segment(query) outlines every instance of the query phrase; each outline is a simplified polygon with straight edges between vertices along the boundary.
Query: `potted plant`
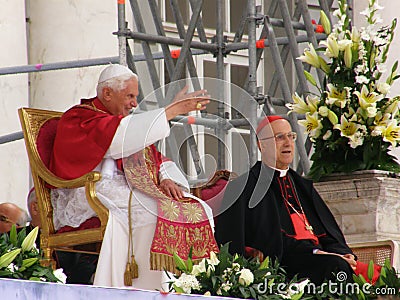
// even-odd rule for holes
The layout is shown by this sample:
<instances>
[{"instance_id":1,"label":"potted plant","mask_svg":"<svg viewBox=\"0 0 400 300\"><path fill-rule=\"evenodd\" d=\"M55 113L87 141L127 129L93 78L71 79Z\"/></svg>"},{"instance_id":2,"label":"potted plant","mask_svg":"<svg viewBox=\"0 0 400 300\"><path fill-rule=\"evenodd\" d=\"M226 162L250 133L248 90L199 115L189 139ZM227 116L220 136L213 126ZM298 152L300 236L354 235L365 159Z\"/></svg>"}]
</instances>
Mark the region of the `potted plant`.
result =
<instances>
[{"instance_id":1,"label":"potted plant","mask_svg":"<svg viewBox=\"0 0 400 300\"><path fill-rule=\"evenodd\" d=\"M37 281L48 282L54 282L65 283L66 279L62 269L53 270L51 267L45 267L40 264L41 255L35 244L39 229L38 227L34 228L27 236L25 227L18 234L15 225L13 225L10 233L4 233L0 235L0 278L6 278Z\"/></svg>"},{"instance_id":2,"label":"potted plant","mask_svg":"<svg viewBox=\"0 0 400 300\"><path fill-rule=\"evenodd\" d=\"M333 173L348 173L360 170L370 170L375 169L393 172L400 172L400 167L395 158L389 154L390 147L396 147L400 141L399 110L399 103L400 97L389 97L388 93L393 82L400 77L396 71L398 65L397 61L389 70L388 75L384 77L388 52L392 41L397 20L393 20L390 26L380 26L381 20L379 14L380 7L377 0L370 0L367 8L360 13L365 16L367 26L359 29L351 25L350 20L346 12L347 5L345 0L338 0L339 8L333 14L338 18L338 22L332 29L328 19L325 14L321 12L322 25L328 35L326 41L322 41L316 50L311 43L299 59L317 69L322 70L323 80L320 85L308 71L304 72L307 79L319 92L301 96L295 94L293 98L294 103L288 105L290 111L305 115L305 119L298 122L304 126L314 147L314 153L311 158L313 163L308 175L317 181L323 176Z\"/></svg>"}]
</instances>

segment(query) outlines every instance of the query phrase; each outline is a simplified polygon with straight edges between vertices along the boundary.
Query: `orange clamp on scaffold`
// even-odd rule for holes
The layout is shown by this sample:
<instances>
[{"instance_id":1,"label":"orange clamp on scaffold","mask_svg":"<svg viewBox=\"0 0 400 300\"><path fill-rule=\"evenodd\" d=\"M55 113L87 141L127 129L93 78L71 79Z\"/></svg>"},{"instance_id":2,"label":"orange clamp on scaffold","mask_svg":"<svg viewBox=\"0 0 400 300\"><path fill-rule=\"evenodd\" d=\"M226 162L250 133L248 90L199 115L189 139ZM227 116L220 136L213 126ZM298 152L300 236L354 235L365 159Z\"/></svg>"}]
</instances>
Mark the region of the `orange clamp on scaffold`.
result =
<instances>
[{"instance_id":1,"label":"orange clamp on scaffold","mask_svg":"<svg viewBox=\"0 0 400 300\"><path fill-rule=\"evenodd\" d=\"M317 24L316 20L312 19L312 21L311 21L314 26L314 29L316 33L324 33L324 29L322 25L318 24Z\"/></svg>"},{"instance_id":2,"label":"orange clamp on scaffold","mask_svg":"<svg viewBox=\"0 0 400 300\"><path fill-rule=\"evenodd\" d=\"M180 55L181 50L179 49L175 50L171 50L171 57L175 59L179 57Z\"/></svg>"},{"instance_id":3,"label":"orange clamp on scaffold","mask_svg":"<svg viewBox=\"0 0 400 300\"><path fill-rule=\"evenodd\" d=\"M195 123L195 117L191 116L188 116L187 119L187 124L189 124L190 125Z\"/></svg>"},{"instance_id":4,"label":"orange clamp on scaffold","mask_svg":"<svg viewBox=\"0 0 400 300\"><path fill-rule=\"evenodd\" d=\"M257 40L256 43L256 48L260 49L261 48L265 48L265 39L259 39L261 40Z\"/></svg>"},{"instance_id":5,"label":"orange clamp on scaffold","mask_svg":"<svg viewBox=\"0 0 400 300\"><path fill-rule=\"evenodd\" d=\"M316 24L315 32L320 33L324 33L324 29L323 26L318 24L317 26Z\"/></svg>"}]
</instances>

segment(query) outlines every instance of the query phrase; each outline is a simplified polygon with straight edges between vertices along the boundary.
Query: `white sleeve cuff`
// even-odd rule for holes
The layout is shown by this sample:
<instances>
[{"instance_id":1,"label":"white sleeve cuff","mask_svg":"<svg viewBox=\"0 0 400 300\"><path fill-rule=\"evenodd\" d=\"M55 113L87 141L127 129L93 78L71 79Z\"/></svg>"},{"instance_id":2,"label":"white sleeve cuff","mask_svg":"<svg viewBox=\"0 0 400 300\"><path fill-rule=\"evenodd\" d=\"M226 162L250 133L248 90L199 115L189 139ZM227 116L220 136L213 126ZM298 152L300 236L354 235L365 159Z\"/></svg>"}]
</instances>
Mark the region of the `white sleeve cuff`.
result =
<instances>
[{"instance_id":1,"label":"white sleeve cuff","mask_svg":"<svg viewBox=\"0 0 400 300\"><path fill-rule=\"evenodd\" d=\"M105 156L106 157L110 157L114 159L118 159L123 157L127 157L168 136L170 132L170 128L166 116L164 108L158 109L134 115L130 115L122 119L117 129L111 144Z\"/></svg>"},{"instance_id":2,"label":"white sleeve cuff","mask_svg":"<svg viewBox=\"0 0 400 300\"><path fill-rule=\"evenodd\" d=\"M185 177L173 161L166 161L161 164L159 174L159 178L160 182L165 179L170 179L183 188L186 192L190 191L189 183Z\"/></svg>"}]
</instances>

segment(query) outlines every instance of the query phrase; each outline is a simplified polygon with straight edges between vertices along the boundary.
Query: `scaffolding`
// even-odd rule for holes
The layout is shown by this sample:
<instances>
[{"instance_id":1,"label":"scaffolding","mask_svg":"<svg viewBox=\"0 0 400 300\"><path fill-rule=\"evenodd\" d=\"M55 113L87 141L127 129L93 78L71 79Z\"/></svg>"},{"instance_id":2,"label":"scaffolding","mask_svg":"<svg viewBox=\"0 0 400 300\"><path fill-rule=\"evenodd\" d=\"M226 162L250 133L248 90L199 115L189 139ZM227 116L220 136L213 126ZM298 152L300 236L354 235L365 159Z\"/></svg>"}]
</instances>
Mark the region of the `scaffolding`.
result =
<instances>
[{"instance_id":1,"label":"scaffolding","mask_svg":"<svg viewBox=\"0 0 400 300\"><path fill-rule=\"evenodd\" d=\"M325 34L316 32L317 25L311 20L310 5L306 0L289 1L285 0L270 0L264 7L257 5L256 0L247 0L247 4L233 38L229 40L224 34L223 8L225 0L215 0L215 7L217 16L215 34L211 39L207 36L202 18L203 10L203 0L190 0L191 16L186 26L177 0L169 0L174 19L178 37L167 36L161 16L158 0L141 1L140 6L138 0L130 0L128 5L124 0L118 0L118 31L114 33L118 38L119 56L46 64L0 68L0 75L46 71L118 63L126 65L136 72L138 62L145 61L153 89L159 92L161 86L160 75L155 65L156 60L163 59L166 71L171 82L178 81L185 71L189 75L194 89L200 89L201 85L195 65L194 55L212 54L216 61L216 78L224 80L224 62L227 56L236 51L248 49L248 70L247 79L243 87L256 101L247 104L251 113L249 118L228 119L223 103L218 104L217 118L208 119L207 116L195 120L195 124L214 128L218 139L218 169L225 168L225 150L222 142L226 131L233 127L250 125L249 160L251 166L257 161L256 136L254 130L257 124L257 108L261 106L265 114L274 114L292 102L292 91L284 67L291 59L298 83L296 90L299 94L305 94L309 92L302 62L295 58L301 55L299 45L308 41L317 47L319 40L327 38ZM309 169L309 154L312 143L304 140L297 122L298 115L292 113L288 117L294 131L298 133L296 144L297 152L299 156L298 171L306 174ZM268 88L262 94L257 84L257 69L263 56L267 51L272 58L274 69ZM191 127L184 118L178 117L174 120L182 123L198 177L201 178L204 174L197 147ZM148 34L143 19L143 5L148 5L157 34ZM313 0L314 9L324 11L330 20L332 7L334 0ZM179 150L173 137L168 139L168 145L175 161L179 160ZM156 95L159 106L164 106L172 100L172 93ZM22 133L18 132L0 137L0 144L22 138ZM135 24L135 30L128 28L126 14L129 5ZM131 47L132 40L141 43L143 53L133 55ZM159 44L162 52L152 52L151 43ZM276 32L278 28L284 31L284 36L277 36ZM179 51L171 50L172 46L180 47ZM353 5L349 0L349 14ZM293 3L292 7L288 7L288 2ZM322 74L318 74L319 79L322 80ZM225 98L220 94L220 99Z\"/></svg>"},{"instance_id":2,"label":"scaffolding","mask_svg":"<svg viewBox=\"0 0 400 300\"><path fill-rule=\"evenodd\" d=\"M217 116L221 120L208 126L214 125L218 141L218 169L224 168L225 154L223 139L225 124L230 123L231 125L249 123L250 127L249 160L251 166L257 161L256 136L254 130L257 125L257 103L263 106L263 111L267 114L275 113L275 106L283 106L287 103L292 103L291 90L285 72L285 64L291 54L298 81L298 93L303 95L309 92L302 62L295 58L300 57L299 43L310 42L316 47L320 39L326 38L325 34L317 34L311 18L308 4L306 0L297 0L292 14L286 0L272 0L265 14L260 7L256 5L256 0L248 0L239 25L231 42L224 36L223 25L223 0L216 0L215 5L217 17L215 35L210 41L206 37L204 25L202 21L202 12L203 0L189 0L192 13L186 29L177 0L170 0L171 7L175 20L179 38L167 36L165 32L156 0L148 1L157 35L147 33L141 14L142 9L137 0L129 0L136 28L136 32L128 28L125 15L126 7L125 1L120 1L118 5L118 36L120 48L120 63L127 65L132 69L136 70L135 61L128 43L129 39L140 41L154 89L160 89L160 79L155 67L153 55L150 48L150 43L160 43L166 66L166 70L172 82L179 79L186 66L193 83L195 90L200 88L193 56L193 51L205 51L213 54L216 59L216 73L218 79L224 80L224 58L233 51L248 49L248 66L249 70L244 88L257 102L246 103L250 108L250 116L245 120L227 120L223 103L219 102ZM275 71L269 88L265 95L260 95L257 83L257 70L263 53L267 48L270 52L274 63ZM298 172L307 173L309 169L309 163L308 154L310 150L310 143L304 140L297 122L297 114L290 114L289 119L293 129L299 134L296 143L299 158ZM184 124L185 131L197 173L201 178L202 168L197 147L189 125ZM325 12L331 20L331 8L334 0L318 0L319 8ZM170 46L181 46L180 53L175 65L172 59ZM283 27L287 37L275 37L275 27ZM168 144L172 153L180 153L173 143ZM247 41L242 41L246 26L247 28ZM262 25L262 30L258 38L256 28ZM161 95L159 105L165 105L165 99ZM274 18L278 10L282 18ZM278 86L282 97L278 98ZM300 31L301 35L296 35L296 31ZM194 40L196 33L198 38ZM298 21L302 18L303 22Z\"/></svg>"}]
</instances>

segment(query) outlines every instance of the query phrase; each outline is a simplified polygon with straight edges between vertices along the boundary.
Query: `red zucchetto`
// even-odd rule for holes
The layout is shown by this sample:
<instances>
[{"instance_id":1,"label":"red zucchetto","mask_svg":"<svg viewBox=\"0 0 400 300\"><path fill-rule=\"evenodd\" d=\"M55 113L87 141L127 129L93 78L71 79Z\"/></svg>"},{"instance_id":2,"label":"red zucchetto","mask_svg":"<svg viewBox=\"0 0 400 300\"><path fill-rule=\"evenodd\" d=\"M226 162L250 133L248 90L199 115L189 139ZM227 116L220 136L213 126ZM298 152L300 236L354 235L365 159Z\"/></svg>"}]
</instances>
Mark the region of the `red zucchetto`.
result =
<instances>
[{"instance_id":1,"label":"red zucchetto","mask_svg":"<svg viewBox=\"0 0 400 300\"><path fill-rule=\"evenodd\" d=\"M277 115L270 115L272 116L267 116L261 121L260 122L256 130L256 134L258 135L261 130L267 125L277 120L284 119L284 118Z\"/></svg>"}]
</instances>

